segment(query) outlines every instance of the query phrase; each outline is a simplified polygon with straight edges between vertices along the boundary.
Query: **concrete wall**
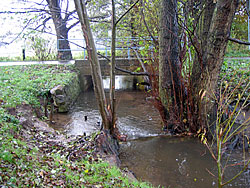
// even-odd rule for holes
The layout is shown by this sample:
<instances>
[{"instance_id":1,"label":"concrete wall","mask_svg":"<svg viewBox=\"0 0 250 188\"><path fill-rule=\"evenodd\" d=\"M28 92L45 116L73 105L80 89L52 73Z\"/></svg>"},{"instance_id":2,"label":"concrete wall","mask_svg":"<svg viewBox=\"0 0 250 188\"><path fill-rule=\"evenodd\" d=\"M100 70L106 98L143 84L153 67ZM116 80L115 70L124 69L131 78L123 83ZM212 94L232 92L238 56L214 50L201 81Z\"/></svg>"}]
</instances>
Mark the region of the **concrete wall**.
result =
<instances>
[{"instance_id":1,"label":"concrete wall","mask_svg":"<svg viewBox=\"0 0 250 188\"><path fill-rule=\"evenodd\" d=\"M130 71L134 71L139 65L139 63L137 59L116 59L116 66ZM75 64L76 68L80 70L81 75L91 75L91 70L90 65L88 61L89 60L75 60ZM101 59L99 60L100 64L103 77L104 76L109 76L110 67L110 63L108 60L104 59ZM116 75L127 75L129 74L116 70Z\"/></svg>"}]
</instances>

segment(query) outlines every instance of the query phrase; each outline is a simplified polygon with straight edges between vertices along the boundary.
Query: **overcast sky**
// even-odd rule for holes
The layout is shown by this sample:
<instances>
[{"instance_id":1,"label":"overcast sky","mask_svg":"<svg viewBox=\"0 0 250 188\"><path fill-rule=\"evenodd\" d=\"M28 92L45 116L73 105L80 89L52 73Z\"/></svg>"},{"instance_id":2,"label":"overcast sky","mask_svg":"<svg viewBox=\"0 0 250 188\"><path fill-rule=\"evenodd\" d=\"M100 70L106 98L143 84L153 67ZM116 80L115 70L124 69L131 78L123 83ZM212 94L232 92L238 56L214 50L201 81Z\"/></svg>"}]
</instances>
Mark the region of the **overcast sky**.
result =
<instances>
[{"instance_id":1,"label":"overcast sky","mask_svg":"<svg viewBox=\"0 0 250 188\"><path fill-rule=\"evenodd\" d=\"M0 38L0 56L21 56L22 54L22 48L26 48L27 53L29 51L27 42L24 38L20 38L16 39L17 35L21 32L24 25L23 20L24 16L17 15L13 14L0 14L0 25L1 29ZM17 0L1 0L0 3L0 11L9 11L20 10L21 8L25 8L25 4ZM83 39L81 32L72 29L69 34L69 38L72 38ZM48 38L52 40L55 40L55 48L56 46L56 38L55 36L46 34L47 35L43 35L43 37ZM49 24L49 25L52 29L54 32L54 26L52 22L52 20ZM83 41L79 41L76 43L80 43L82 45L83 45ZM9 43L12 42L10 45L4 45L4 43ZM72 46L73 50L77 47ZM12 40L17 39L13 43ZM31 2L35 2L31 0L30 0L28 1Z\"/></svg>"},{"instance_id":2,"label":"overcast sky","mask_svg":"<svg viewBox=\"0 0 250 188\"><path fill-rule=\"evenodd\" d=\"M0 35L1 39L0 41L6 43L12 43L8 45L6 45L2 44L0 48L0 56L17 56L21 55L22 51L23 46L24 48L24 43L25 42L20 39L18 39L13 42L12 42L22 30L22 22L19 16L17 16L14 14L0 14L0 23L1 31ZM20 2L18 3L14 3L12 2L17 2L17 0L7 0L1 1L0 2L0 11L10 11L14 10L18 8L24 7L24 4Z\"/></svg>"},{"instance_id":3,"label":"overcast sky","mask_svg":"<svg viewBox=\"0 0 250 188\"><path fill-rule=\"evenodd\" d=\"M0 57L7 56L22 56L22 49L26 49L26 53L29 55L32 55L29 47L29 43L27 39L20 37L24 35L18 36L22 30L24 26L24 19L28 15L12 14L0 14L0 25L1 29L0 38ZM29 3L27 5L19 0L0 0L0 11L15 11L20 10L23 8L27 8L31 6L32 2L42 2L42 0L25 0ZM84 45L84 40L82 34L80 30L80 26L70 29L69 35L69 39L73 39L74 42L82 46ZM50 40L55 41L54 45L56 49L56 36L45 34L41 36ZM82 52L82 49L72 44L71 43L71 48L73 54ZM52 27L52 32L55 33L53 23L51 19L49 25L51 29ZM74 6L73 0L70 0L71 4L70 5L70 9L73 10ZM97 48L103 48L105 47L97 44ZM12 43L8 45L2 45L5 43ZM38 33L37 36L41 37ZM29 30L25 30L26 32ZM45 0L44 1L46 4Z\"/></svg>"}]
</instances>

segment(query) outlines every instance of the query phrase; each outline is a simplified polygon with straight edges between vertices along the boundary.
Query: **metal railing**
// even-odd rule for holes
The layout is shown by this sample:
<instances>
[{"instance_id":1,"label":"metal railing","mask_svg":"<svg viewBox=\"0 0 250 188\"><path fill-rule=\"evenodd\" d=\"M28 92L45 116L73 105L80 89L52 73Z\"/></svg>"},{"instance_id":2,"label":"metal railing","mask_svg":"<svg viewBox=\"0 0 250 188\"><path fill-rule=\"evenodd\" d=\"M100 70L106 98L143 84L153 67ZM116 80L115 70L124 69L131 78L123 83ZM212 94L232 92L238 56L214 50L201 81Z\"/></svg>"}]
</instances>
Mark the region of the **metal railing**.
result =
<instances>
[{"instance_id":1,"label":"metal railing","mask_svg":"<svg viewBox=\"0 0 250 188\"><path fill-rule=\"evenodd\" d=\"M134 50L143 50L146 44L147 43L151 41L152 43L152 38L131 38L127 37L129 38L116 38L116 53L118 57L126 58L130 59L133 57L132 52ZM86 44L84 39L68 39L70 43L70 49L60 49L59 44L61 41L68 40L66 39L58 39L57 42L57 49L59 52L66 51L83 51L83 55L85 60L87 56L86 48ZM111 52L111 38L100 38L95 40L96 48L98 52L102 53L106 56L110 56ZM151 45L147 48L152 49L153 49L153 45Z\"/></svg>"}]
</instances>

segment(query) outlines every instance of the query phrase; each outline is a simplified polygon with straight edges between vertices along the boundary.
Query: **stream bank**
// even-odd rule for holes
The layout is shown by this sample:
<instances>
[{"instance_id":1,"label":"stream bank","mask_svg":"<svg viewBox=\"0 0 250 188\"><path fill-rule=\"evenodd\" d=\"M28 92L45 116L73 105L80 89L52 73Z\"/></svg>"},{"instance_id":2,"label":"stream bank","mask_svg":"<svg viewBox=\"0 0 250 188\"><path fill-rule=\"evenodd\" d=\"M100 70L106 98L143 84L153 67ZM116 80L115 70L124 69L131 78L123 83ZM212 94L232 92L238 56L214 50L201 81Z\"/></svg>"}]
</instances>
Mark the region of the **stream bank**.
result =
<instances>
[{"instance_id":1,"label":"stream bank","mask_svg":"<svg viewBox=\"0 0 250 188\"><path fill-rule=\"evenodd\" d=\"M87 136L85 135L71 136L67 136L53 129L44 121L34 116L34 109L29 104L23 104L13 108L8 108L8 113L12 119L14 127L18 128L18 131L13 131L10 125L5 129L5 134L10 133L11 135L6 138L0 137L1 141L0 146L5 148L4 152L0 149L0 186L7 187L68 187L70 186L77 187L151 187L149 184L138 182L129 171L121 171L115 166L117 165L116 156L107 151L103 151L98 144L98 139L100 139L101 133ZM14 144L9 148L8 146Z\"/></svg>"},{"instance_id":2,"label":"stream bank","mask_svg":"<svg viewBox=\"0 0 250 188\"><path fill-rule=\"evenodd\" d=\"M48 119L43 116L44 112L40 102L44 102L48 92L52 88L59 85L63 85L70 82L76 73L72 66L58 65L31 65L29 66L16 66L0 67L0 80L2 81L0 87L0 176L0 187L83 187L150 187L148 184L135 181L131 182L115 167L111 166L102 160L100 154L95 153L96 148L94 140L94 136L86 136L82 135L76 136L66 136L48 126ZM36 116L40 108L40 119Z\"/></svg>"}]
</instances>

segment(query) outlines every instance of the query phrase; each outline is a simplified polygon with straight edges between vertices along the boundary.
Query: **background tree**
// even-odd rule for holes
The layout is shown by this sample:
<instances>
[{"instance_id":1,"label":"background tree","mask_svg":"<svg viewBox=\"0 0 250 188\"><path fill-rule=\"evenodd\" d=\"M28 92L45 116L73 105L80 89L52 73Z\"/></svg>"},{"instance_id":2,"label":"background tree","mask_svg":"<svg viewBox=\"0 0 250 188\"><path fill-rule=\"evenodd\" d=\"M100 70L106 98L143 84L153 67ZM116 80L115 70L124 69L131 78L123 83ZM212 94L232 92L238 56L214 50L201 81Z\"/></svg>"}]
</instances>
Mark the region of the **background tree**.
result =
<instances>
[{"instance_id":1,"label":"background tree","mask_svg":"<svg viewBox=\"0 0 250 188\"><path fill-rule=\"evenodd\" d=\"M70 45L68 39L68 33L72 27L73 28L76 24L80 23L78 21L68 26L67 25L72 18L71 16L75 13L75 10L69 11L69 1L67 0L66 3L66 9L64 10L61 8L63 0L46 0L47 3L49 8L49 17L47 17L47 20L46 19L43 21L47 21L48 20L52 18L53 22L55 27L59 50L58 53L58 58L61 59L65 60L68 59L72 59L72 54L70 49ZM61 15L64 14L64 17Z\"/></svg>"},{"instance_id":2,"label":"background tree","mask_svg":"<svg viewBox=\"0 0 250 188\"><path fill-rule=\"evenodd\" d=\"M243 0L239 2L239 6L235 14L235 15L232 26L231 33L231 37L234 38L244 41L248 41L248 12L247 8L248 2L247 0ZM249 54L249 47L246 45L238 44L234 42L230 41L229 42L227 47L227 51L228 55L237 55L237 53L242 52Z\"/></svg>"},{"instance_id":3,"label":"background tree","mask_svg":"<svg viewBox=\"0 0 250 188\"><path fill-rule=\"evenodd\" d=\"M72 55L68 39L68 34L71 29L79 23L75 18L76 12L73 8L73 4L68 0L48 0L39 2L33 1L12 1L20 6L17 8L13 8L10 10L3 11L0 13L9 15L14 14L13 18L19 17L22 21L24 26L20 32L16 34L16 37L9 43L14 42L17 38L26 36L31 32L37 31L38 32L56 35L57 39L59 43L58 48L59 46L60 51L58 51L58 59L72 59ZM51 28L50 24L51 24L50 20L53 20L54 27L56 32ZM22 5L19 4L22 3Z\"/></svg>"}]
</instances>

